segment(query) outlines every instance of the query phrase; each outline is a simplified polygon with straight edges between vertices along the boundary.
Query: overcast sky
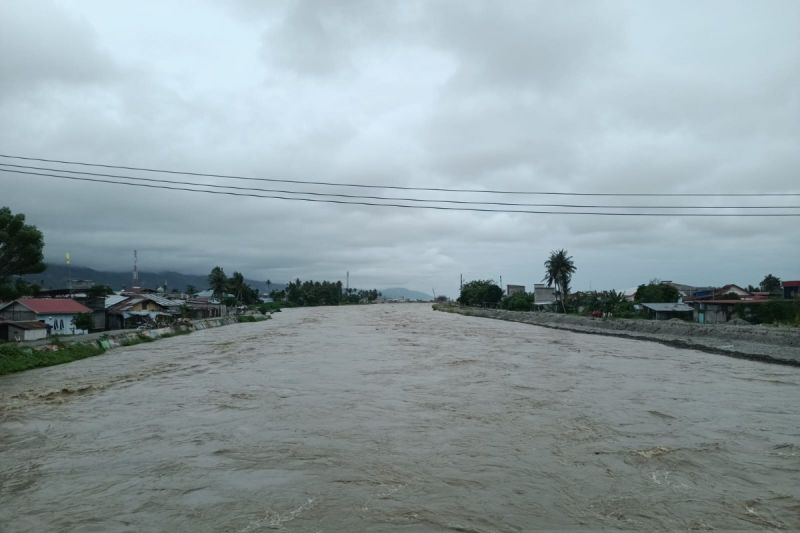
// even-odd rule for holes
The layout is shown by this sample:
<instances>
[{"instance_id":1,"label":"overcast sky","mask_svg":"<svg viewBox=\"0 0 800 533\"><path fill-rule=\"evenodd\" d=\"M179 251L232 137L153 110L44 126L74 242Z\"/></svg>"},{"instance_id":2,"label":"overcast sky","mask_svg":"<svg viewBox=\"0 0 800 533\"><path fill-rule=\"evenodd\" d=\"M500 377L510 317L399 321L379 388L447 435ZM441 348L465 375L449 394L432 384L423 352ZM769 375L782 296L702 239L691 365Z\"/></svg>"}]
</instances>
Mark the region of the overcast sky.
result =
<instances>
[{"instance_id":1,"label":"overcast sky","mask_svg":"<svg viewBox=\"0 0 800 533\"><path fill-rule=\"evenodd\" d=\"M262 177L405 186L581 192L800 192L800 1L713 2L361 1L76 1L3 0L0 9L0 153L60 159ZM529 285L542 279L543 263L551 249L567 248L577 266L575 289L629 288L657 277L696 285L756 284L769 272L785 279L800 279L800 218L687 218L607 217L432 211L311 203L146 189L0 173L0 204L24 214L45 233L47 261L61 262L69 250L76 265L127 271L138 248L141 270L174 270L203 274L217 264L255 279L343 279L349 269L352 285L365 288L399 286L457 296L459 275ZM800 197L753 199L640 199L577 197L493 197L378 189L372 195L524 202L695 204L800 205ZM236 182L240 186L287 188L286 184ZM325 192L368 193L356 188ZM211 184L231 181L195 178Z\"/></svg>"}]
</instances>

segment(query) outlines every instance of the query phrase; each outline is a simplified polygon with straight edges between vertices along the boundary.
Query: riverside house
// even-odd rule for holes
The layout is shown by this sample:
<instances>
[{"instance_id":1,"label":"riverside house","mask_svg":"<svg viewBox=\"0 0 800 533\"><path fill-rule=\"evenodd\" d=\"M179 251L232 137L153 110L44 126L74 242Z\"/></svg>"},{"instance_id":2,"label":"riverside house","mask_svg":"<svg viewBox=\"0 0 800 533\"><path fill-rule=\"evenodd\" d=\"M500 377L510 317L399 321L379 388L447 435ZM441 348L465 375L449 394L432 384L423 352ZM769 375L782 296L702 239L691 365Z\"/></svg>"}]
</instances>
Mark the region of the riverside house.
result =
<instances>
[{"instance_id":1,"label":"riverside house","mask_svg":"<svg viewBox=\"0 0 800 533\"><path fill-rule=\"evenodd\" d=\"M180 310L183 302L152 294L137 293L125 293L121 295L110 295L106 297L106 317L107 323L106 328L110 330L134 328L142 326L154 327L169 324L180 315Z\"/></svg>"},{"instance_id":2,"label":"riverside house","mask_svg":"<svg viewBox=\"0 0 800 533\"><path fill-rule=\"evenodd\" d=\"M75 328L74 320L78 315L93 312L89 308L72 299L56 298L22 298L9 303L0 305L0 319L11 322L24 321L37 321L45 324L49 334L68 335L84 334L88 331Z\"/></svg>"},{"instance_id":3,"label":"riverside house","mask_svg":"<svg viewBox=\"0 0 800 533\"><path fill-rule=\"evenodd\" d=\"M36 321L25 321L7 322L0 320L0 340L11 341L28 341L44 339L47 337L47 327L44 323Z\"/></svg>"}]
</instances>

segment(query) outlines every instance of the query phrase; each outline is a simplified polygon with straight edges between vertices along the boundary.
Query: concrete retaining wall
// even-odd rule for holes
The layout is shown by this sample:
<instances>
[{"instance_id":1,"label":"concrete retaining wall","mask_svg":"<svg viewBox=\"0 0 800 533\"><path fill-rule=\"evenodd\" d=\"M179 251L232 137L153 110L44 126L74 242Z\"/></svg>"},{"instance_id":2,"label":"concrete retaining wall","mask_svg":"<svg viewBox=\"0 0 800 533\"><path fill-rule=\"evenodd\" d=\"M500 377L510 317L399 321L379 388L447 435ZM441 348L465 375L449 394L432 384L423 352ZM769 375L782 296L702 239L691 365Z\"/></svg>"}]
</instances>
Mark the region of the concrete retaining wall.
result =
<instances>
[{"instance_id":1,"label":"concrete retaining wall","mask_svg":"<svg viewBox=\"0 0 800 533\"><path fill-rule=\"evenodd\" d=\"M711 324L699 324L677 320L598 319L582 316L540 312L524 312L468 307L444 304L434 304L434 310L456 313L464 315L504 320L581 333L595 334L658 342L671 346L694 349L735 357L796 366L800 366L800 328L793 328L747 325Z\"/></svg>"}]
</instances>

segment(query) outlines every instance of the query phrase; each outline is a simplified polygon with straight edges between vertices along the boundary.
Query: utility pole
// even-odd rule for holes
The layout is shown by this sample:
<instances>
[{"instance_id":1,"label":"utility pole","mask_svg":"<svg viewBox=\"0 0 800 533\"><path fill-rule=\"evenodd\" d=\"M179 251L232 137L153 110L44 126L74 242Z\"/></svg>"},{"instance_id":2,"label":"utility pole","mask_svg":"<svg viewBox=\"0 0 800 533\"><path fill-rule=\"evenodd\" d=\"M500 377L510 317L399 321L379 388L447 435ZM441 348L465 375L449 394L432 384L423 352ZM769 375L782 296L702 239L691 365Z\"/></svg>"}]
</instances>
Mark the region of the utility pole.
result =
<instances>
[{"instance_id":1,"label":"utility pole","mask_svg":"<svg viewBox=\"0 0 800 533\"><path fill-rule=\"evenodd\" d=\"M138 265L138 254L137 250L134 250L134 261L132 277L132 287L138 287L139 282Z\"/></svg>"},{"instance_id":2,"label":"utility pole","mask_svg":"<svg viewBox=\"0 0 800 533\"><path fill-rule=\"evenodd\" d=\"M460 290L463 290L463 274L461 274L460 277Z\"/></svg>"},{"instance_id":3,"label":"utility pole","mask_svg":"<svg viewBox=\"0 0 800 533\"><path fill-rule=\"evenodd\" d=\"M349 271L347 271L346 276L346 294L349 294Z\"/></svg>"},{"instance_id":4,"label":"utility pole","mask_svg":"<svg viewBox=\"0 0 800 533\"><path fill-rule=\"evenodd\" d=\"M65 257L65 261L68 268L68 288L70 299L72 296L72 291L71 268L71 257L69 252L66 252Z\"/></svg>"}]
</instances>

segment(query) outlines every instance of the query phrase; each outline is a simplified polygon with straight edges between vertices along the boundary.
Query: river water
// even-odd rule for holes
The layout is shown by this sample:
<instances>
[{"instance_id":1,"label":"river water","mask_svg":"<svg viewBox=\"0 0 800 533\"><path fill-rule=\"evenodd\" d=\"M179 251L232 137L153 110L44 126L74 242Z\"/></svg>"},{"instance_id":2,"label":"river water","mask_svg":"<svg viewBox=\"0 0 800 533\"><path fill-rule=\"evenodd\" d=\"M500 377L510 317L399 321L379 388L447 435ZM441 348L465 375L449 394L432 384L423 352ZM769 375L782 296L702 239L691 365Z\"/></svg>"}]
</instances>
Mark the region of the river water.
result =
<instances>
[{"instance_id":1,"label":"river water","mask_svg":"<svg viewBox=\"0 0 800 533\"><path fill-rule=\"evenodd\" d=\"M75 363L0 377L0 530L5 531L435 531L516 531L534 529L800 529L800 369L740 360L646 342L580 334L432 311L427 304L289 309L267 322L227 326L114 351Z\"/></svg>"}]
</instances>

